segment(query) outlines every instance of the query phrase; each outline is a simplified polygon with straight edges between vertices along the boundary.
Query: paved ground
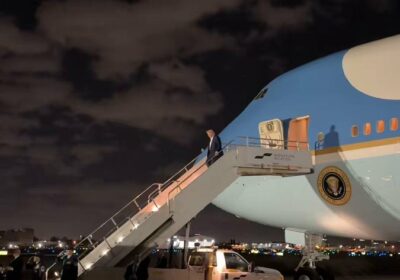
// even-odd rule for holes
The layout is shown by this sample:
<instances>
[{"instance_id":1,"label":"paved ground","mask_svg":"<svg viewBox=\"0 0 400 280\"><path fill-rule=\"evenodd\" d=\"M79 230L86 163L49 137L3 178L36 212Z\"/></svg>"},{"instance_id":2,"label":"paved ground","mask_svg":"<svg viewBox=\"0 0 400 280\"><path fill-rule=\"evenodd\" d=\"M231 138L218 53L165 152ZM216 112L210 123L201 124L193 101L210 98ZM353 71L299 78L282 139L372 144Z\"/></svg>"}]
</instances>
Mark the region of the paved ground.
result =
<instances>
[{"instance_id":1,"label":"paved ground","mask_svg":"<svg viewBox=\"0 0 400 280\"><path fill-rule=\"evenodd\" d=\"M400 280L400 275L396 276L384 276L375 275L371 276L345 276L335 277L335 280ZM293 278L293 276L285 276L285 280L292 280Z\"/></svg>"},{"instance_id":2,"label":"paved ground","mask_svg":"<svg viewBox=\"0 0 400 280\"><path fill-rule=\"evenodd\" d=\"M381 276L377 275L375 276L354 276L340 277L334 278L337 280L400 280L400 275L398 276Z\"/></svg>"}]
</instances>

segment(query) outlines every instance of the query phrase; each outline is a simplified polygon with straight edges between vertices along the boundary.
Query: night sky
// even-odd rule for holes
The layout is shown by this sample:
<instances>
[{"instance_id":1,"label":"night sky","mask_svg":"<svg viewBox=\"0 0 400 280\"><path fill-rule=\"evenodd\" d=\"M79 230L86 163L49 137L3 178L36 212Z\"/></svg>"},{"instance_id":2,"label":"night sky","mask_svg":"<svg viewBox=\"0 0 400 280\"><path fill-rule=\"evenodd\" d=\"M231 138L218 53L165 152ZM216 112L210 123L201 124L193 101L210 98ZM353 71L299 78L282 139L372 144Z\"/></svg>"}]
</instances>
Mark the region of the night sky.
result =
<instances>
[{"instance_id":1,"label":"night sky","mask_svg":"<svg viewBox=\"0 0 400 280\"><path fill-rule=\"evenodd\" d=\"M314 59L363 43L400 33L400 5L397 0L272 0L268 1L212 0L151 0L147 1L109 0L0 0L0 229L33 227L39 237L62 236L76 237L89 232L151 183L163 181L197 155L209 143L204 130L211 128L220 131L241 112L263 86L278 75ZM242 220L209 205L193 222L193 232L214 236L217 240L260 241L283 239L281 231Z\"/></svg>"}]
</instances>

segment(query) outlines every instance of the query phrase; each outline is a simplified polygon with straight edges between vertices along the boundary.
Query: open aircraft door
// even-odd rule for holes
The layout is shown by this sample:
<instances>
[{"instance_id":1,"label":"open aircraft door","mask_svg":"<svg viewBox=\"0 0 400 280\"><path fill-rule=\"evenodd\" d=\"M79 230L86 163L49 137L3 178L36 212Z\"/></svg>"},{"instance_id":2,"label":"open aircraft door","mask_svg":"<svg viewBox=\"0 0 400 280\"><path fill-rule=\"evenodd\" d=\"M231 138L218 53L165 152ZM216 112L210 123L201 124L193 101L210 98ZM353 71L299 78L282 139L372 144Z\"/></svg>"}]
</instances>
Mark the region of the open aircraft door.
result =
<instances>
[{"instance_id":1,"label":"open aircraft door","mask_svg":"<svg viewBox=\"0 0 400 280\"><path fill-rule=\"evenodd\" d=\"M288 150L308 150L308 135L309 121L310 117L308 116L302 116L304 117L299 117L291 120L289 124L288 134L287 145Z\"/></svg>"},{"instance_id":2,"label":"open aircraft door","mask_svg":"<svg viewBox=\"0 0 400 280\"><path fill-rule=\"evenodd\" d=\"M281 120L277 119L261 122L259 124L259 130L261 145L266 148L275 149L284 149L284 135L283 126Z\"/></svg>"}]
</instances>

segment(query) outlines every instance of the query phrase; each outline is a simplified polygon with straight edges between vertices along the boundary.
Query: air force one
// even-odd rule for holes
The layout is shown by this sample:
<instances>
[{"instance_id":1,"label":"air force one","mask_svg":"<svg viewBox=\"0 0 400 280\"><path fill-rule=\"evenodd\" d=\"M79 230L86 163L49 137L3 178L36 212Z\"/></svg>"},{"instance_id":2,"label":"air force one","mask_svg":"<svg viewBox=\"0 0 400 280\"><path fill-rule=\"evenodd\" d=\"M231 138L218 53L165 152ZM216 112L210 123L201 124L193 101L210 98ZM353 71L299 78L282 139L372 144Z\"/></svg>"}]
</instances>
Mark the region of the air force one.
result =
<instances>
[{"instance_id":1,"label":"air force one","mask_svg":"<svg viewBox=\"0 0 400 280\"><path fill-rule=\"evenodd\" d=\"M400 35L363 45L325 57L288 72L269 83L237 118L222 131L219 137L226 141L240 135L249 135L267 138L309 142L314 166L313 174L285 178L269 176L241 177L215 199L213 203L222 209L246 219L272 226L305 230L339 236L383 240L400 240L400 133L399 129L400 107Z\"/></svg>"},{"instance_id":2,"label":"air force one","mask_svg":"<svg viewBox=\"0 0 400 280\"><path fill-rule=\"evenodd\" d=\"M243 112L219 134L223 142L228 143L224 150L224 155L209 167L205 165L204 152L163 184L153 184L85 238L78 246L84 245L93 248L79 256L79 275L95 275L83 279L107 279L104 273L95 274L96 268L126 267L138 255L144 256L145 249L165 242L210 203L238 216L262 224L284 228L286 241L306 246L294 279L333 279L331 275L318 268L315 263L325 257L317 253L313 245L325 234L347 237L380 240L400 240L400 132L399 128L400 108L400 35L343 51L315 61L293 70L277 78L264 87ZM237 141L241 136L245 136L246 145ZM251 145L255 140L258 145Z\"/></svg>"}]
</instances>

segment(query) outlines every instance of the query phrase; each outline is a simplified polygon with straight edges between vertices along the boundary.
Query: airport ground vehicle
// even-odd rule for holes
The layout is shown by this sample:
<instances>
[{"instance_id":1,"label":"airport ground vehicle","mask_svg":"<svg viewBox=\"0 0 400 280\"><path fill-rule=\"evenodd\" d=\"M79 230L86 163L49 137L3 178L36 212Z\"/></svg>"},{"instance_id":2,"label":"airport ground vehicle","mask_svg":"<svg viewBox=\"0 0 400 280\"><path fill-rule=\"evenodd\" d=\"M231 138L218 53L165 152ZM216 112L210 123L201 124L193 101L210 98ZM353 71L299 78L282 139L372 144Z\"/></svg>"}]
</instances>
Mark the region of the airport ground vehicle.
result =
<instances>
[{"instance_id":1,"label":"airport ground vehicle","mask_svg":"<svg viewBox=\"0 0 400 280\"><path fill-rule=\"evenodd\" d=\"M273 269L261 267L254 267L239 254L236 251L221 249L203 248L191 253L188 260L188 264L186 269L174 269L152 268L149 269L149 280L220 280L224 279L235 280L243 279L250 280L282 280L284 279L282 275L279 271Z\"/></svg>"}]
</instances>

